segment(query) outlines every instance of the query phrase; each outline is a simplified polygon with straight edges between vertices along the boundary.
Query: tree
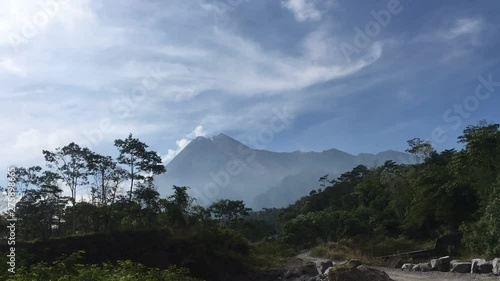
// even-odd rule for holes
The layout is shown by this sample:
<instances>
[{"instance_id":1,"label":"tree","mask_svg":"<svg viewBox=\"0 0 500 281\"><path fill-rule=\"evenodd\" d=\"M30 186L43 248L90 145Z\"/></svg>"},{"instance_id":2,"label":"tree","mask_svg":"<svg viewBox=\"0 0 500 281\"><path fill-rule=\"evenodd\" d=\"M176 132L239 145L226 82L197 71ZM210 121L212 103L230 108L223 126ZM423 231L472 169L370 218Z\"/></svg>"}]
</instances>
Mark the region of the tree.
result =
<instances>
[{"instance_id":1,"label":"tree","mask_svg":"<svg viewBox=\"0 0 500 281\"><path fill-rule=\"evenodd\" d=\"M20 200L16 206L16 212L19 220L21 235L26 239L33 238L39 238L44 239L53 236L53 230L60 228L63 211L65 204L69 201L65 198L61 197L61 190L57 182L60 178L58 174L50 171L45 171L38 177L38 189L28 189Z\"/></svg>"},{"instance_id":2,"label":"tree","mask_svg":"<svg viewBox=\"0 0 500 281\"><path fill-rule=\"evenodd\" d=\"M156 175L165 173L166 169L162 162L161 157L154 151L147 150L148 146L137 138L133 138L132 133L125 139L119 139L115 140L115 145L119 152L118 163L122 164L128 167L128 178L130 181L129 202L131 202L133 193L133 189L137 181L143 181L147 175Z\"/></svg>"},{"instance_id":3,"label":"tree","mask_svg":"<svg viewBox=\"0 0 500 281\"><path fill-rule=\"evenodd\" d=\"M230 222L240 220L248 216L251 209L246 207L243 201L236 201L225 199L213 203L209 208L210 211L216 219L220 220L224 222Z\"/></svg>"},{"instance_id":4,"label":"tree","mask_svg":"<svg viewBox=\"0 0 500 281\"><path fill-rule=\"evenodd\" d=\"M184 225L187 224L189 216L192 206L194 199L190 197L187 191L190 188L186 186L173 186L174 194L168 197L166 203L165 207L170 216L173 223Z\"/></svg>"},{"instance_id":5,"label":"tree","mask_svg":"<svg viewBox=\"0 0 500 281\"><path fill-rule=\"evenodd\" d=\"M415 138L407 141L410 148L405 150L407 152L412 154L416 156L419 162L422 160L426 160L436 153L435 149L432 146L432 145L431 141L426 140L422 140L419 138Z\"/></svg>"},{"instance_id":6,"label":"tree","mask_svg":"<svg viewBox=\"0 0 500 281\"><path fill-rule=\"evenodd\" d=\"M28 190L32 187L37 185L39 180L39 175L42 170L43 169L39 166L31 166L33 167L26 168L22 167L16 168L14 170L15 177L18 184L22 186L17 190L21 197L25 195Z\"/></svg>"},{"instance_id":7,"label":"tree","mask_svg":"<svg viewBox=\"0 0 500 281\"><path fill-rule=\"evenodd\" d=\"M474 181L478 183L483 190L483 196L488 197L492 191L490 187L495 183L500 172L500 124L490 124L483 120L474 126L469 126L464 130L463 135L458 138L458 142L465 145L462 156L462 161L461 166L465 168L469 174L474 177Z\"/></svg>"},{"instance_id":8,"label":"tree","mask_svg":"<svg viewBox=\"0 0 500 281\"><path fill-rule=\"evenodd\" d=\"M112 196L112 191L111 184L113 180L114 174L117 168L117 163L113 161L112 157L100 155L92 152L89 156L87 163L87 168L89 171L89 173L93 180L92 187L93 194L95 194L98 199L99 204L103 205L107 205L110 197Z\"/></svg>"},{"instance_id":9,"label":"tree","mask_svg":"<svg viewBox=\"0 0 500 281\"><path fill-rule=\"evenodd\" d=\"M197 223L204 224L211 221L211 214L209 209L199 205L194 205L192 208L190 215L190 225L193 225Z\"/></svg>"},{"instance_id":10,"label":"tree","mask_svg":"<svg viewBox=\"0 0 500 281\"><path fill-rule=\"evenodd\" d=\"M328 178L329 174L327 174L321 177L320 178L319 180L320 184L321 187L325 188L327 184L328 180Z\"/></svg>"},{"instance_id":11,"label":"tree","mask_svg":"<svg viewBox=\"0 0 500 281\"><path fill-rule=\"evenodd\" d=\"M60 180L60 176L56 173L51 171L44 171L39 178L39 183L41 199L42 210L45 214L44 219L45 229L49 230L49 235L52 236L53 234L53 229L60 231L61 227L61 219L64 214L64 209L69 199L69 198L62 196L62 190L58 184L58 180Z\"/></svg>"},{"instance_id":12,"label":"tree","mask_svg":"<svg viewBox=\"0 0 500 281\"><path fill-rule=\"evenodd\" d=\"M21 231L20 237L21 236L26 240L31 239L35 239L40 228L41 224L43 220L43 214L39 211L41 211L40 204L41 196L41 192L38 190L28 190L24 196L17 202L16 207L16 216L19 222L19 228Z\"/></svg>"},{"instance_id":13,"label":"tree","mask_svg":"<svg viewBox=\"0 0 500 281\"><path fill-rule=\"evenodd\" d=\"M485 253L490 256L500 256L500 180L491 187L495 190L486 207L484 213L479 220L472 224L463 223L461 229L464 234L464 239L465 245L471 252L478 253Z\"/></svg>"},{"instance_id":14,"label":"tree","mask_svg":"<svg viewBox=\"0 0 500 281\"><path fill-rule=\"evenodd\" d=\"M68 145L61 148L58 148L53 152L45 150L43 152L48 168L56 168L62 181L70 188L71 194L71 200L73 208L76 204L76 197L78 188L87 184L88 182L88 171L87 169L88 165L87 161L91 152L86 148L81 148L79 145L72 142ZM75 217L74 219L75 213L73 210L73 232L76 232Z\"/></svg>"},{"instance_id":15,"label":"tree","mask_svg":"<svg viewBox=\"0 0 500 281\"><path fill-rule=\"evenodd\" d=\"M120 167L116 167L110 176L110 189L111 197L109 203L109 209L106 216L105 221L105 229L108 230L110 225L110 219L112 215L114 209L118 191L120 184L127 180L128 176L128 172L122 168Z\"/></svg>"},{"instance_id":16,"label":"tree","mask_svg":"<svg viewBox=\"0 0 500 281\"><path fill-rule=\"evenodd\" d=\"M147 221L148 226L150 226L157 221L157 216L160 210L159 201L160 195L156 188L151 180L147 180L145 183L141 183L134 191L134 195L137 201L141 208L141 211L145 217Z\"/></svg>"},{"instance_id":17,"label":"tree","mask_svg":"<svg viewBox=\"0 0 500 281\"><path fill-rule=\"evenodd\" d=\"M362 165L358 165L351 171L345 173L340 176L337 180L339 182L349 183L354 185L362 181L365 176L369 173L369 169L366 166Z\"/></svg>"}]
</instances>

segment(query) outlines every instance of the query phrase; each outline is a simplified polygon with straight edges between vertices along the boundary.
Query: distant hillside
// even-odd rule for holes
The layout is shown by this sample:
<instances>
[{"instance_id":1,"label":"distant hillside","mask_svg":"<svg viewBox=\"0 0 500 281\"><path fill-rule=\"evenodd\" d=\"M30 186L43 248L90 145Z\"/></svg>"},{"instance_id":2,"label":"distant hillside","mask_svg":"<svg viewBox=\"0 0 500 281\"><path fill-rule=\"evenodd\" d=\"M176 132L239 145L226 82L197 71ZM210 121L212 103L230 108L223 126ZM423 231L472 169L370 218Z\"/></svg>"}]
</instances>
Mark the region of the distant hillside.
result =
<instances>
[{"instance_id":1,"label":"distant hillside","mask_svg":"<svg viewBox=\"0 0 500 281\"><path fill-rule=\"evenodd\" d=\"M388 151L377 154L361 154L356 156L334 149L321 152L298 152L282 153L253 149L224 134L220 134L211 138L199 137L195 139L178 154L167 166L167 173L156 179L162 195L169 194L171 185L185 185L191 187L191 194L197 199L199 204L205 205L222 198L244 200L248 206L257 209L268 207L282 207L290 204L311 191L320 188L318 178L328 173L332 179L360 164L370 167L374 167L382 164L389 159L399 163L412 163L416 161L411 155L395 151Z\"/></svg>"}]
</instances>

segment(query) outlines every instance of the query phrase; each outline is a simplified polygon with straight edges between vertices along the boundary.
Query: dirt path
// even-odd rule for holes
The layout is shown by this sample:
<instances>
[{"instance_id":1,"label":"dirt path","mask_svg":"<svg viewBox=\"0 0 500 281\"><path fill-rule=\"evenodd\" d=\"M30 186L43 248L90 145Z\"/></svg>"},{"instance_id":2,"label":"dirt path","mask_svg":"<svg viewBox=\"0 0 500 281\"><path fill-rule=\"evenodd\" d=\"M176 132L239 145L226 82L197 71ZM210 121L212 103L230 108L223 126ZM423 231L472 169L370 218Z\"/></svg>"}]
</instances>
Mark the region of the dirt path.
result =
<instances>
[{"instance_id":1,"label":"dirt path","mask_svg":"<svg viewBox=\"0 0 500 281\"><path fill-rule=\"evenodd\" d=\"M311 256L311 252L309 251L307 252L305 252L296 256L296 258L305 262L325 261L327 261L328 260L323 258L313 257Z\"/></svg>"},{"instance_id":2,"label":"dirt path","mask_svg":"<svg viewBox=\"0 0 500 281\"><path fill-rule=\"evenodd\" d=\"M438 281L454 281L491 280L500 281L500 277L490 275L466 274L453 273L433 272L428 272L424 273L420 272L411 272L403 271L399 269L391 269L387 268L373 267L379 270L386 272L393 280L398 281L425 281L429 280ZM325 261L328 259L314 257L310 256L310 252L306 252L296 256L297 259L306 262Z\"/></svg>"},{"instance_id":3,"label":"dirt path","mask_svg":"<svg viewBox=\"0 0 500 281\"><path fill-rule=\"evenodd\" d=\"M426 280L445 281L459 281L482 280L500 280L500 277L486 275L482 275L474 274L475 275L467 274L452 273L434 272L421 273L417 272L405 272L398 269L376 268L387 273L393 280L398 281L422 281Z\"/></svg>"}]
</instances>

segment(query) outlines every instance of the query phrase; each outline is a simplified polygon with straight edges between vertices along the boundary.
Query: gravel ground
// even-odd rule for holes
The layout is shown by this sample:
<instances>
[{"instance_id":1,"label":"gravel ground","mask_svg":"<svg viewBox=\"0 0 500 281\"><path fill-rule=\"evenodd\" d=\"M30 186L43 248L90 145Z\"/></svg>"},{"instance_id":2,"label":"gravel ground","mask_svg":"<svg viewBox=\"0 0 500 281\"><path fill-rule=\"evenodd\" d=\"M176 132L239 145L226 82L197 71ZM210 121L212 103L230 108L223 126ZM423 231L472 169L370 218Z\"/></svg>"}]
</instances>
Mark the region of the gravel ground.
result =
<instances>
[{"instance_id":1,"label":"gravel ground","mask_svg":"<svg viewBox=\"0 0 500 281\"><path fill-rule=\"evenodd\" d=\"M489 280L500 281L500 277L489 274L465 274L457 273L435 272L413 272L403 271L399 269L394 269L378 267L373 268L386 272L393 280L398 281L425 281L429 280L438 281L456 281ZM313 257L310 256L310 252L306 252L299 255L294 259L291 260L291 264L296 265L304 262L325 261L325 259Z\"/></svg>"},{"instance_id":2,"label":"gravel ground","mask_svg":"<svg viewBox=\"0 0 500 281\"><path fill-rule=\"evenodd\" d=\"M481 274L465 274L453 273L431 272L424 272L426 273L418 272L408 272L397 269L377 268L387 273L393 280L398 281L421 281L425 280L446 281L459 281L482 280L491 280L500 281L500 277L495 276L491 275Z\"/></svg>"}]
</instances>

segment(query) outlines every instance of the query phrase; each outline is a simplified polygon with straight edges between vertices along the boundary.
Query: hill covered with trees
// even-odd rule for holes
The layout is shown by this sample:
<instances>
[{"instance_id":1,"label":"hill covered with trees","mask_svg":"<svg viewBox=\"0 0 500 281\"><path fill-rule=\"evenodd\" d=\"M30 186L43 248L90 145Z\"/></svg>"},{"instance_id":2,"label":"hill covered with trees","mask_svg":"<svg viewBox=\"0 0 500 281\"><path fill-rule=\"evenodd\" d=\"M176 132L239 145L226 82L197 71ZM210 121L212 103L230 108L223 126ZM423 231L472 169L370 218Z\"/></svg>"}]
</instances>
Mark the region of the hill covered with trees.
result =
<instances>
[{"instance_id":1,"label":"hill covered with trees","mask_svg":"<svg viewBox=\"0 0 500 281\"><path fill-rule=\"evenodd\" d=\"M466 128L458 140L464 147L459 150L453 149L437 152L429 141L414 139L409 142L408 152L423 160L416 164L399 164L387 160L382 166L371 168L361 165L335 179L320 177L321 187L286 208L265 209L255 213L239 200L220 200L207 207L197 205L186 186L173 186L172 195L161 199L154 177L166 172L156 152L149 150L147 145L132 136L115 142L119 155L117 159L97 154L74 143L52 151L43 151L48 167L15 168L9 176L15 184L12 191L19 199L15 209L11 209L1 216L2 237L7 238L8 218L15 217L18 253L17 275L8 275L5 260L1 264L3 277L13 280L49 280L47 276L66 276L64 280L118 280L116 276L147 276L152 280L193 280L188 275L207 280L223 280L229 276L283 266L287 258L302 249L312 249L315 254L341 259L355 256L367 258L426 247L438 238L448 234L457 234L463 237L457 249L452 249L455 255L477 254L490 257L500 256L500 125L483 122ZM87 201L77 201L81 189L89 185L91 192ZM62 196L63 184L71 190L71 197ZM9 250L4 239L2 252Z\"/></svg>"},{"instance_id":2,"label":"hill covered with trees","mask_svg":"<svg viewBox=\"0 0 500 281\"><path fill-rule=\"evenodd\" d=\"M368 254L383 255L397 249L398 241L423 241L438 238L447 234L456 233L463 235L462 251L491 256L500 256L500 137L499 124L492 124L482 121L477 125L467 127L457 141L465 146L460 150L453 149L440 152L435 151L430 142L417 139L408 142L411 147L407 150L424 160L420 163L412 165L397 165L389 160L382 166L372 169L361 165L331 181L331 185L321 191L313 192L282 211L279 215L279 229L283 241L294 245L315 244L319 238L323 241L339 241L343 239L357 240L355 244L360 247L367 246L372 251Z\"/></svg>"}]
</instances>

